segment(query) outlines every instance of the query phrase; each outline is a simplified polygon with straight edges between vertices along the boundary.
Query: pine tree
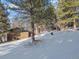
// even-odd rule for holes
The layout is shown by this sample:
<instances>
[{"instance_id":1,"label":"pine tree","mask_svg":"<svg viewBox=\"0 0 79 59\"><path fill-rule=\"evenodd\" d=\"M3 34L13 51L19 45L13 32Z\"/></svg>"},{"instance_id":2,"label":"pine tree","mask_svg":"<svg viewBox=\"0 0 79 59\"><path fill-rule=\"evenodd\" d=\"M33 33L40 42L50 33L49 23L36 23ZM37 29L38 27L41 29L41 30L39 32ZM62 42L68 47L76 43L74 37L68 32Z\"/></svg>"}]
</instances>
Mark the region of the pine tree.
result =
<instances>
[{"instance_id":1,"label":"pine tree","mask_svg":"<svg viewBox=\"0 0 79 59\"><path fill-rule=\"evenodd\" d=\"M78 18L79 18L78 14L78 10L77 7L79 7L79 1L77 0L78 1L73 0L73 1L68 0L68 1L61 0L60 2L59 0L58 11L59 19L64 20L66 20L68 22L73 22L74 24L74 28L76 28L76 23L75 23Z\"/></svg>"},{"instance_id":2,"label":"pine tree","mask_svg":"<svg viewBox=\"0 0 79 59\"><path fill-rule=\"evenodd\" d=\"M9 24L7 16L5 13L5 11L3 6L0 1L0 32L2 33L8 31L9 27Z\"/></svg>"},{"instance_id":3,"label":"pine tree","mask_svg":"<svg viewBox=\"0 0 79 59\"><path fill-rule=\"evenodd\" d=\"M57 17L52 15L56 14L52 12L54 12L54 11L52 7L54 6L49 7L49 3L48 0L19 0L22 2L16 3L18 2L13 2L14 4L20 7L20 9L28 12L27 14L29 15L31 25L32 31L32 41L35 41L35 36L34 38L35 34L34 31L35 33L35 24L44 24L42 25L46 24L46 22L52 21L54 17L56 18Z\"/></svg>"}]
</instances>

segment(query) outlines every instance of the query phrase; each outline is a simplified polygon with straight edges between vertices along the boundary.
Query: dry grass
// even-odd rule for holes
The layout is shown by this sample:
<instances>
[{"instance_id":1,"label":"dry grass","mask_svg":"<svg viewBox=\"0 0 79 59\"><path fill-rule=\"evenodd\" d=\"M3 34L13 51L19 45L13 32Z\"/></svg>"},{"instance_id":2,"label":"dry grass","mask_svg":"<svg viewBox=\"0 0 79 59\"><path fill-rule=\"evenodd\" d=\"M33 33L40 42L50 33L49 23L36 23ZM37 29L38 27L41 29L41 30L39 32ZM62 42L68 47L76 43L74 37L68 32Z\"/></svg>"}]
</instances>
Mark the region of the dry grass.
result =
<instances>
[{"instance_id":1,"label":"dry grass","mask_svg":"<svg viewBox=\"0 0 79 59\"><path fill-rule=\"evenodd\" d=\"M28 32L22 32L21 31L20 36L17 37L20 39L28 38L28 34L29 36Z\"/></svg>"}]
</instances>

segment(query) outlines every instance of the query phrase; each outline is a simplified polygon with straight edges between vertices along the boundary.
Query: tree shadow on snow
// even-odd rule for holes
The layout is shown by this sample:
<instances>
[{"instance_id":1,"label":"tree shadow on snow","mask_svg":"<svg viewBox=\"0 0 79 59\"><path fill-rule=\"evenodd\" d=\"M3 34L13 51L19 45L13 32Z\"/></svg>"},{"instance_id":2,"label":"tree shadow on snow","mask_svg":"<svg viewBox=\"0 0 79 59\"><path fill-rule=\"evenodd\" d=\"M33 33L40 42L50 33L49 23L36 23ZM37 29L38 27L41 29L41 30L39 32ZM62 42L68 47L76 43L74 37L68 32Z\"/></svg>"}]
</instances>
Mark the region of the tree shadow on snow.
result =
<instances>
[{"instance_id":1,"label":"tree shadow on snow","mask_svg":"<svg viewBox=\"0 0 79 59\"><path fill-rule=\"evenodd\" d=\"M35 46L39 46L45 41L43 40L36 40L32 42L28 42L22 46L26 47L24 48L30 48Z\"/></svg>"}]
</instances>

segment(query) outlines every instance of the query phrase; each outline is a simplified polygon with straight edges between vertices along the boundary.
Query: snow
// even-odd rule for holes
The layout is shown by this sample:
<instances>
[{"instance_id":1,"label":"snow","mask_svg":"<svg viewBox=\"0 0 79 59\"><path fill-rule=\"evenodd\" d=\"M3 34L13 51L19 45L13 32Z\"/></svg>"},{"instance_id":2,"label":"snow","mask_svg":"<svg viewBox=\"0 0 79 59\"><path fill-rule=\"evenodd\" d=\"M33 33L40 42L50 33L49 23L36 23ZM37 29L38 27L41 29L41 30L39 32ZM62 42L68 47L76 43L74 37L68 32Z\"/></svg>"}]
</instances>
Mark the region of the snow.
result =
<instances>
[{"instance_id":1,"label":"snow","mask_svg":"<svg viewBox=\"0 0 79 59\"><path fill-rule=\"evenodd\" d=\"M72 31L74 32L70 31L65 31L67 32L54 32L54 35L51 35L50 32L46 32L43 34L38 35L37 34L36 39L39 39L43 41L35 45L31 43L31 38L26 39L12 42L3 44L0 45L0 59L79 59L79 45L78 47L79 43L79 38L78 40L79 36L79 32L77 31Z\"/></svg>"}]
</instances>

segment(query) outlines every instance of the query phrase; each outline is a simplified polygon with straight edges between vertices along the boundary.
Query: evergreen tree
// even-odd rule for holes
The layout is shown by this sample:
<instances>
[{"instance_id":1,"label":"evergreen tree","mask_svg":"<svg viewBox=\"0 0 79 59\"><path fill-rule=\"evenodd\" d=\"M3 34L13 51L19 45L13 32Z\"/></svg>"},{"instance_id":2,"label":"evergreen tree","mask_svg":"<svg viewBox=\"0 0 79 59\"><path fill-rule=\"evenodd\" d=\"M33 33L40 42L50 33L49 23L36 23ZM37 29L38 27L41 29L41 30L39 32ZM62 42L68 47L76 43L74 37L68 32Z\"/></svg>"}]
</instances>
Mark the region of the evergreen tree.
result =
<instances>
[{"instance_id":1,"label":"evergreen tree","mask_svg":"<svg viewBox=\"0 0 79 59\"><path fill-rule=\"evenodd\" d=\"M9 24L7 16L5 13L5 10L2 4L1 3L0 1L0 32L2 33L8 31L9 27Z\"/></svg>"},{"instance_id":2,"label":"evergreen tree","mask_svg":"<svg viewBox=\"0 0 79 59\"><path fill-rule=\"evenodd\" d=\"M64 20L66 20L68 22L73 22L74 24L74 28L76 28L76 23L75 23L78 18L79 18L78 11L77 7L79 7L79 1L78 0L76 1L73 0L73 1L68 0L68 1L61 0L63 1L59 1L58 9L58 13L59 19Z\"/></svg>"},{"instance_id":3,"label":"evergreen tree","mask_svg":"<svg viewBox=\"0 0 79 59\"><path fill-rule=\"evenodd\" d=\"M49 6L49 3L48 0L20 0L20 2L18 3L17 2L13 2L16 5L20 7L20 10L24 10L24 11L27 11L27 13L29 16L28 17L30 18L30 22L31 22L31 28L32 28L32 41L35 41L35 37L34 36L35 36L35 33L34 32L35 32L35 24L43 24L43 25L46 24L46 22L49 22L50 21L51 22L52 21L53 22L52 20L56 18L56 15L55 16L54 9L53 8L55 8L52 6L51 5ZM55 17L55 18L54 17ZM48 24L48 23L47 24Z\"/></svg>"}]
</instances>

